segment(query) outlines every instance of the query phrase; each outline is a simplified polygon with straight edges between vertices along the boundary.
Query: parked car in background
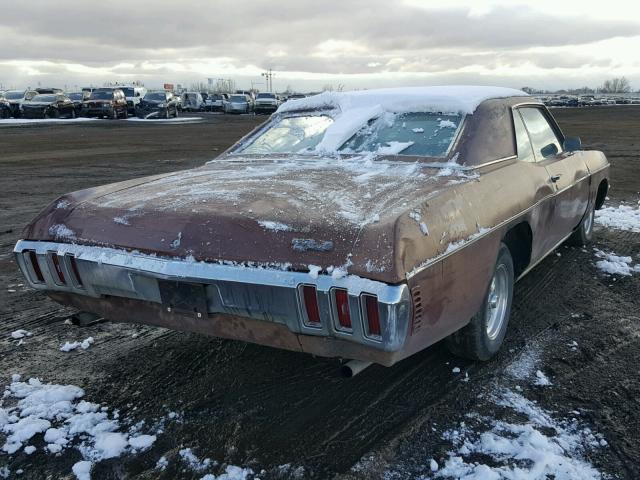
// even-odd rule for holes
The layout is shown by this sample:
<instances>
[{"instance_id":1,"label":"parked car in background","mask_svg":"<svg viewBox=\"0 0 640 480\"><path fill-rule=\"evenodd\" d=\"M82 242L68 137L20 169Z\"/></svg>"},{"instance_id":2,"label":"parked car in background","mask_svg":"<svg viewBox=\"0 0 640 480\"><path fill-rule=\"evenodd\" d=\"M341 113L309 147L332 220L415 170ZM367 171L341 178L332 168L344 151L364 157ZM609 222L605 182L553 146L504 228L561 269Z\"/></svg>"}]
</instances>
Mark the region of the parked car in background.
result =
<instances>
[{"instance_id":1,"label":"parked car in background","mask_svg":"<svg viewBox=\"0 0 640 480\"><path fill-rule=\"evenodd\" d=\"M9 103L11 109L11 113L13 117L18 118L20 115L20 106L23 101L32 99L35 96L39 94L35 91L31 90L9 90L4 93L4 97Z\"/></svg>"},{"instance_id":2,"label":"parked car in background","mask_svg":"<svg viewBox=\"0 0 640 480\"><path fill-rule=\"evenodd\" d=\"M592 238L594 210L602 207L608 191L609 163L601 151L583 151L578 138L566 138L546 107L521 91L503 88L456 86L336 92L287 102L263 125L220 156L202 167L68 193L54 201L26 227L13 253L30 287L47 292L54 301L116 321L133 322L208 334L324 356L391 365L443 339L456 354L484 361L496 353L503 341L509 320L515 283L566 240L580 246ZM116 220L134 210L124 223Z\"/></svg>"},{"instance_id":3,"label":"parked car in background","mask_svg":"<svg viewBox=\"0 0 640 480\"><path fill-rule=\"evenodd\" d=\"M76 111L74 107L74 103L66 96L60 93L54 93L52 94L39 94L35 96L30 100L24 100L20 106L21 117L26 118L59 118L63 117L70 118L76 118Z\"/></svg>"},{"instance_id":4,"label":"parked car in background","mask_svg":"<svg viewBox=\"0 0 640 480\"><path fill-rule=\"evenodd\" d=\"M256 114L262 113L263 114L270 114L276 111L281 103L278 97L274 93L268 92L262 92L257 94L254 104L254 110Z\"/></svg>"},{"instance_id":5,"label":"parked car in background","mask_svg":"<svg viewBox=\"0 0 640 480\"><path fill-rule=\"evenodd\" d=\"M231 94L228 100L225 104L224 109L225 113L250 113L252 109L252 104L251 100L249 96L245 94Z\"/></svg>"},{"instance_id":6,"label":"parked car in background","mask_svg":"<svg viewBox=\"0 0 640 480\"><path fill-rule=\"evenodd\" d=\"M147 91L146 87L138 86L122 86L120 87L125 95L127 103L129 113L134 114L136 109L142 98L146 95Z\"/></svg>"},{"instance_id":7,"label":"parked car in background","mask_svg":"<svg viewBox=\"0 0 640 480\"><path fill-rule=\"evenodd\" d=\"M0 118L5 119L9 119L12 115L11 105L10 105L9 101L4 98L4 96L0 96Z\"/></svg>"},{"instance_id":8,"label":"parked car in background","mask_svg":"<svg viewBox=\"0 0 640 480\"><path fill-rule=\"evenodd\" d=\"M296 93L289 95L286 100L293 100L303 98L307 97L305 96L307 95Z\"/></svg>"},{"instance_id":9,"label":"parked car in background","mask_svg":"<svg viewBox=\"0 0 640 480\"><path fill-rule=\"evenodd\" d=\"M82 112L82 106L84 101L90 98L90 92L81 91L79 92L71 92L66 94L73 103L76 115L80 116Z\"/></svg>"},{"instance_id":10,"label":"parked car in background","mask_svg":"<svg viewBox=\"0 0 640 480\"><path fill-rule=\"evenodd\" d=\"M163 91L153 91L147 93L136 108L136 115L140 118L163 118L178 117L179 113L177 100L171 92Z\"/></svg>"},{"instance_id":11,"label":"parked car in background","mask_svg":"<svg viewBox=\"0 0 640 480\"><path fill-rule=\"evenodd\" d=\"M205 111L223 111L225 102L229 95L222 93L214 93L209 95L205 102Z\"/></svg>"},{"instance_id":12,"label":"parked car in background","mask_svg":"<svg viewBox=\"0 0 640 480\"><path fill-rule=\"evenodd\" d=\"M112 88L99 88L92 91L88 99L83 102L82 111L83 115L89 117L104 117L113 119L124 118L128 118L128 108L124 92L119 88Z\"/></svg>"},{"instance_id":13,"label":"parked car in background","mask_svg":"<svg viewBox=\"0 0 640 480\"><path fill-rule=\"evenodd\" d=\"M202 95L198 92L186 92L181 95L182 99L182 110L193 112L194 111L201 111L204 106Z\"/></svg>"}]
</instances>

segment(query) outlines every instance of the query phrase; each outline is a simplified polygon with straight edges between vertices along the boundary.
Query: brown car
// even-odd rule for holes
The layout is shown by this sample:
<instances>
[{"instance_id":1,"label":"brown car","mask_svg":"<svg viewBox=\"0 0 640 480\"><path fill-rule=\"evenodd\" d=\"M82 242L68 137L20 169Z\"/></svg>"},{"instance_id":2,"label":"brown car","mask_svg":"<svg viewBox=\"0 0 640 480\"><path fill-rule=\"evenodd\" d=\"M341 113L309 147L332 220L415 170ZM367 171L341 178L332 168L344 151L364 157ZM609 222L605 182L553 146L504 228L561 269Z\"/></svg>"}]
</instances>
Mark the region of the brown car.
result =
<instances>
[{"instance_id":1,"label":"brown car","mask_svg":"<svg viewBox=\"0 0 640 480\"><path fill-rule=\"evenodd\" d=\"M81 115L89 117L104 117L113 119L124 118L128 118L128 106L124 92L119 88L99 88L93 90L88 98L82 102Z\"/></svg>"},{"instance_id":2,"label":"brown car","mask_svg":"<svg viewBox=\"0 0 640 480\"><path fill-rule=\"evenodd\" d=\"M388 366L444 338L458 355L487 360L502 344L509 319L514 283L563 242L582 245L592 237L594 210L602 207L608 188L609 163L601 152L581 150L579 139L566 138L544 105L518 90L484 87L427 87L323 94L284 103L272 118L219 157L200 168L128 181L67 194L53 202L25 229L14 255L31 286L45 291L55 300L115 321L134 322L192 331L324 356L351 359L352 373L371 362Z\"/></svg>"}]
</instances>

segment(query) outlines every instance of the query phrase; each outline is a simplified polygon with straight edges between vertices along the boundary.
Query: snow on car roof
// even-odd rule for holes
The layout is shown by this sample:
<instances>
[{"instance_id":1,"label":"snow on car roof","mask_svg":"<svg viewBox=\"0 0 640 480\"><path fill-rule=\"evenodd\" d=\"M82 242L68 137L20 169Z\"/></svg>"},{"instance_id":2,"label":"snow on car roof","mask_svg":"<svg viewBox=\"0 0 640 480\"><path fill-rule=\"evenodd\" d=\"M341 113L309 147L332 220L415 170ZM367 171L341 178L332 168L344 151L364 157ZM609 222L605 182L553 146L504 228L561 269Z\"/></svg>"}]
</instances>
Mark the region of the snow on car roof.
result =
<instances>
[{"instance_id":1,"label":"snow on car roof","mask_svg":"<svg viewBox=\"0 0 640 480\"><path fill-rule=\"evenodd\" d=\"M325 92L309 97L291 100L280 106L277 113L316 109L340 109L341 111L379 106L386 111L398 113L403 112L432 112L470 114L474 112L480 103L489 99L529 95L521 90L501 87L481 86L441 86L390 88L343 92Z\"/></svg>"}]
</instances>

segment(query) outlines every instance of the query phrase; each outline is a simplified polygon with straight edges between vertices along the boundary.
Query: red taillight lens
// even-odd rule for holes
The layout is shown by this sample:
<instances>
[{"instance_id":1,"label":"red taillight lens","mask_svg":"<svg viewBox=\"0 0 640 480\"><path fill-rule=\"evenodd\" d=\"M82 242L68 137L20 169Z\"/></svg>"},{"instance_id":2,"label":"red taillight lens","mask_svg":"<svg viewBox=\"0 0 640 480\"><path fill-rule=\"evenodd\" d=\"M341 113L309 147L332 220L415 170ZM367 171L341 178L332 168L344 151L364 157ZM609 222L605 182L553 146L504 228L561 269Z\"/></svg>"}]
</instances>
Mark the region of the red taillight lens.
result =
<instances>
[{"instance_id":1,"label":"red taillight lens","mask_svg":"<svg viewBox=\"0 0 640 480\"><path fill-rule=\"evenodd\" d=\"M62 284L66 284L66 282L63 271L62 270L59 257L56 253L52 253L51 256L52 262L54 266L57 276L59 280Z\"/></svg>"},{"instance_id":2,"label":"red taillight lens","mask_svg":"<svg viewBox=\"0 0 640 480\"><path fill-rule=\"evenodd\" d=\"M32 250L28 252L29 254L29 258L38 281L40 282L44 282L44 278L38 262L37 256L35 252L35 251Z\"/></svg>"},{"instance_id":3,"label":"red taillight lens","mask_svg":"<svg viewBox=\"0 0 640 480\"><path fill-rule=\"evenodd\" d=\"M75 257L73 256L69 256L69 260L76 283L79 286L83 286L82 280L80 276Z\"/></svg>"},{"instance_id":4,"label":"red taillight lens","mask_svg":"<svg viewBox=\"0 0 640 480\"><path fill-rule=\"evenodd\" d=\"M338 320L341 327L351 329L352 327L350 315L349 302L349 297L346 289L335 289L334 291Z\"/></svg>"},{"instance_id":5,"label":"red taillight lens","mask_svg":"<svg viewBox=\"0 0 640 480\"><path fill-rule=\"evenodd\" d=\"M378 301L376 296L366 295L364 297L367 321L368 333L370 336L374 336L381 337L381 329L379 313L378 306Z\"/></svg>"},{"instance_id":6,"label":"red taillight lens","mask_svg":"<svg viewBox=\"0 0 640 480\"><path fill-rule=\"evenodd\" d=\"M314 325L320 325L321 322L320 317L317 295L316 287L311 285L304 285L301 287L302 293L303 301L306 312L307 319L307 323Z\"/></svg>"}]
</instances>

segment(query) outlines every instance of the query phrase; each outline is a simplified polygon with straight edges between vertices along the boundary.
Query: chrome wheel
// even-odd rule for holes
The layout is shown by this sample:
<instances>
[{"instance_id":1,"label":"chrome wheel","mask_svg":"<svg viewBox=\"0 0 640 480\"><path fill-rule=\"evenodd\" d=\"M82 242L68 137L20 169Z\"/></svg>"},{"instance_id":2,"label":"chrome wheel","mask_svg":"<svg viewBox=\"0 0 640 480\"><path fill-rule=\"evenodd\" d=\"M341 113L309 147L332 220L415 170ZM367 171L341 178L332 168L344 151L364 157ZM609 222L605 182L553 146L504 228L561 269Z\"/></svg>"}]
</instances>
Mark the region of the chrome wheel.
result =
<instances>
[{"instance_id":1,"label":"chrome wheel","mask_svg":"<svg viewBox=\"0 0 640 480\"><path fill-rule=\"evenodd\" d=\"M487 335L491 340L495 340L499 335L501 331L507 315L507 310L509 298L509 277L506 266L500 263L497 267L490 284L487 299L486 325Z\"/></svg>"}]
</instances>

